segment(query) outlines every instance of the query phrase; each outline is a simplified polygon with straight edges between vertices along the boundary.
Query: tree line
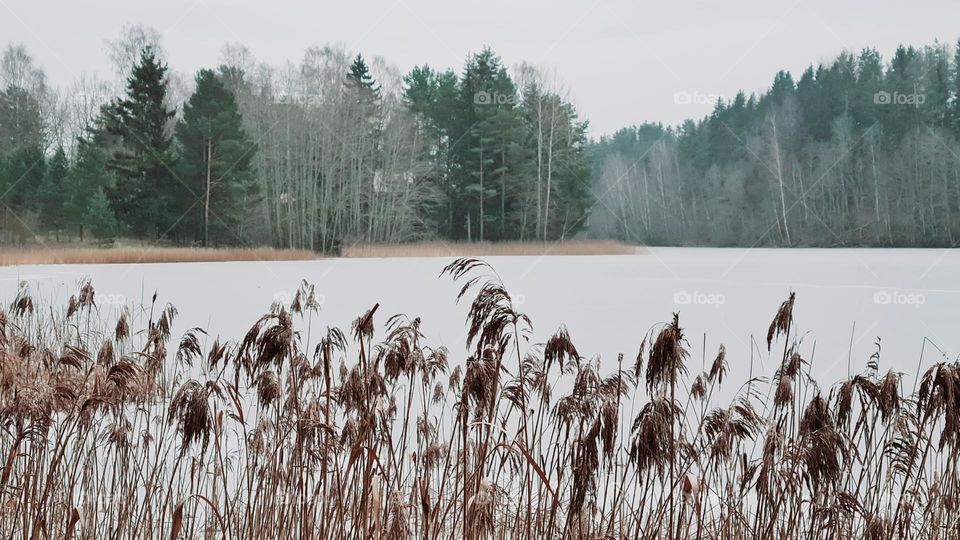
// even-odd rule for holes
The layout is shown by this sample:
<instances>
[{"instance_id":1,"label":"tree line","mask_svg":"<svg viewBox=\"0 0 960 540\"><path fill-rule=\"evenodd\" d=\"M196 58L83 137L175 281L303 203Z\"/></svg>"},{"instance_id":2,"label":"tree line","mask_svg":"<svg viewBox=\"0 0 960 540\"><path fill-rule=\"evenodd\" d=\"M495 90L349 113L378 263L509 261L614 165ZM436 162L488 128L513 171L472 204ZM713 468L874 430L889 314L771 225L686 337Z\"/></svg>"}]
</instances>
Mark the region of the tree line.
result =
<instances>
[{"instance_id":1,"label":"tree line","mask_svg":"<svg viewBox=\"0 0 960 540\"><path fill-rule=\"evenodd\" d=\"M107 46L119 83L85 75L66 88L53 88L23 46L9 45L0 58L0 177L3 242L69 241L85 235L106 242L118 237L196 245L266 245L335 251L352 242L402 242L426 239L483 241L569 238L586 227L591 203L586 127L560 84L547 72L522 63L511 71L489 47L468 56L462 72L422 65L403 75L379 58L372 61L338 47L310 48L299 62L277 67L257 61L243 45L226 46L218 67L200 70L191 81L168 67L158 32L132 25Z\"/></svg>"},{"instance_id":2,"label":"tree line","mask_svg":"<svg viewBox=\"0 0 960 540\"><path fill-rule=\"evenodd\" d=\"M863 49L859 54L843 53L831 62L806 69L797 80L787 71L777 73L770 88L758 94L739 93L731 100L719 99L709 117L670 128L653 122L623 129L590 146L591 165L602 210L594 212L591 234L651 244L739 246L773 245L780 246L957 246L960 233L960 49L936 44L920 48L900 46L887 63L875 49Z\"/></svg>"},{"instance_id":3,"label":"tree line","mask_svg":"<svg viewBox=\"0 0 960 540\"><path fill-rule=\"evenodd\" d=\"M150 240L165 238L182 242L232 242L243 210L258 192L252 162L256 147L245 133L237 103L221 79L228 73L202 70L195 77L195 90L179 112L169 103L167 69L152 45L145 45L130 71L123 95L109 99L72 135L69 147L54 136L57 98L49 96L43 74L33 67L31 59L22 47L8 47L2 59L4 89L0 95L0 177L3 187L4 230L7 240L20 241L53 231L54 235L82 232L100 240L109 240L120 234Z\"/></svg>"},{"instance_id":4,"label":"tree line","mask_svg":"<svg viewBox=\"0 0 960 540\"><path fill-rule=\"evenodd\" d=\"M554 74L524 63L510 68L489 48L468 55L461 72L422 64L403 74L385 62L332 46L309 48L300 60L275 67L257 60L243 45L227 45L216 68L200 70L191 80L167 65L160 34L134 25L108 44L114 79L85 75L66 88L53 88L23 46L8 46L0 58L0 240L7 242L124 238L202 245L268 245L334 252L353 242L392 243L431 239L458 241L553 240L581 235L663 245L802 245L955 246L960 227L960 52L949 46L899 47L887 63L874 48L841 55L799 75L780 70L767 90L718 100L711 115L674 126L646 122L588 142L587 126Z\"/></svg>"}]
</instances>

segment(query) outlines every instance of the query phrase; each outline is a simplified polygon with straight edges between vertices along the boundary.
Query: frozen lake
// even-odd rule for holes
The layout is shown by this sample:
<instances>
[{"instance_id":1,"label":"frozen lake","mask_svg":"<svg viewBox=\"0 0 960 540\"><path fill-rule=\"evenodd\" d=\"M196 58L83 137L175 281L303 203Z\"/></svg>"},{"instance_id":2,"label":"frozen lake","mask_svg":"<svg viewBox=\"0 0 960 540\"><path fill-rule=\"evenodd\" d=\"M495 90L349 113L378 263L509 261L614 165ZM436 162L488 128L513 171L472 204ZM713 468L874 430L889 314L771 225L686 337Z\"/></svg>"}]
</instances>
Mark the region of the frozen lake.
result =
<instances>
[{"instance_id":1,"label":"frozen lake","mask_svg":"<svg viewBox=\"0 0 960 540\"><path fill-rule=\"evenodd\" d=\"M924 367L945 357L954 360L960 350L960 251L947 250L654 248L635 256L543 257L488 257L534 326L533 342L544 342L564 323L582 355L600 355L602 373L615 370L617 353L623 352L631 366L645 332L678 310L690 344L692 373L699 370L705 347L708 364L721 342L726 346L733 379L739 384L749 373L752 356L755 375L770 375L777 365L780 352L766 353L766 330L776 310L792 289L797 293L795 320L804 336L803 357L813 360L813 375L826 386L847 375L849 358L855 372L862 369L882 338L881 370L892 368L913 377L922 353ZM181 312L173 330L174 340L189 327L200 326L225 339L238 340L275 299L288 299L303 278L314 284L323 305L317 326L338 326L347 332L353 319L377 302L382 305L377 315L378 331L389 316L398 313L421 317L429 344L448 346L453 362L466 358L464 318L467 306L454 303L459 288L449 277L437 278L441 270L452 258L337 259L297 262L186 263L173 264L29 266L0 268L0 296L6 304L14 298L20 280L29 282L37 299L65 303L84 277L91 277L102 310L115 310L119 303L147 304L155 290L160 302L172 302Z\"/></svg>"}]
</instances>

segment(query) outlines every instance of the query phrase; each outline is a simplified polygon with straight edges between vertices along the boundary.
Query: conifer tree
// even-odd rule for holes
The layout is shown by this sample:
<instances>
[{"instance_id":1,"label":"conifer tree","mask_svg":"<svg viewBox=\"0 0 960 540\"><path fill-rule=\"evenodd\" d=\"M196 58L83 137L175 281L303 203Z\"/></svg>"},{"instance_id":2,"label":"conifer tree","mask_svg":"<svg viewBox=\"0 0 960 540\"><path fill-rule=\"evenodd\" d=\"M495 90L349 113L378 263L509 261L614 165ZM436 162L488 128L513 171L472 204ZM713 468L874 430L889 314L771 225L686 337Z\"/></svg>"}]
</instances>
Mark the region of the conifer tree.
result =
<instances>
[{"instance_id":1,"label":"conifer tree","mask_svg":"<svg viewBox=\"0 0 960 540\"><path fill-rule=\"evenodd\" d=\"M500 193L505 201L507 185L516 180L519 169L514 158L521 133L517 128L521 125L516 88L500 59L490 48L469 57L460 84L460 102L459 129L454 138L456 142L453 150L459 173L455 202L461 210L461 215L455 217L454 237L487 240L486 223L501 221ZM487 199L493 199L496 203L491 207Z\"/></svg>"},{"instance_id":2,"label":"conifer tree","mask_svg":"<svg viewBox=\"0 0 960 540\"><path fill-rule=\"evenodd\" d=\"M109 167L109 157L105 149L104 134L98 131L94 131L77 140L75 156L63 183L61 218L63 227L74 233L79 233L86 224L91 199L95 193L102 192L106 195L107 190L115 181L113 174ZM119 234L125 232L123 224L118 221L114 233Z\"/></svg>"},{"instance_id":3,"label":"conifer tree","mask_svg":"<svg viewBox=\"0 0 960 540\"><path fill-rule=\"evenodd\" d=\"M953 98L949 106L949 118L953 132L958 137L960 137L960 39L958 39L954 53L952 76L952 88Z\"/></svg>"},{"instance_id":4,"label":"conifer tree","mask_svg":"<svg viewBox=\"0 0 960 540\"><path fill-rule=\"evenodd\" d=\"M186 186L178 192L177 208L186 216L183 221L187 237L205 244L237 244L242 236L240 229L242 218L257 194L252 162L256 152L256 145L250 141L242 125L242 119L234 97L212 70L201 70L196 77L196 90L185 105L182 120L177 124L176 135L182 154L179 170Z\"/></svg>"},{"instance_id":5,"label":"conifer tree","mask_svg":"<svg viewBox=\"0 0 960 540\"><path fill-rule=\"evenodd\" d=\"M160 237L178 217L172 210L171 194L175 192L178 179L172 174L173 154L170 148L171 142L170 123L176 112L166 106L168 67L159 60L152 47L145 47L127 82L126 96L104 107L101 125L119 140L108 163L116 178L116 182L107 193L120 221L126 225L134 235L142 237Z\"/></svg>"},{"instance_id":6,"label":"conifer tree","mask_svg":"<svg viewBox=\"0 0 960 540\"><path fill-rule=\"evenodd\" d=\"M106 195L102 189L98 188L90 198L83 219L84 225L97 240L104 243L113 241L118 231L118 224L114 212Z\"/></svg>"},{"instance_id":7,"label":"conifer tree","mask_svg":"<svg viewBox=\"0 0 960 540\"><path fill-rule=\"evenodd\" d=\"M69 173L69 163L64 149L60 145L49 160L41 186L38 193L40 218L43 226L50 228L58 229L64 225L63 221L64 189L66 180Z\"/></svg>"}]
</instances>

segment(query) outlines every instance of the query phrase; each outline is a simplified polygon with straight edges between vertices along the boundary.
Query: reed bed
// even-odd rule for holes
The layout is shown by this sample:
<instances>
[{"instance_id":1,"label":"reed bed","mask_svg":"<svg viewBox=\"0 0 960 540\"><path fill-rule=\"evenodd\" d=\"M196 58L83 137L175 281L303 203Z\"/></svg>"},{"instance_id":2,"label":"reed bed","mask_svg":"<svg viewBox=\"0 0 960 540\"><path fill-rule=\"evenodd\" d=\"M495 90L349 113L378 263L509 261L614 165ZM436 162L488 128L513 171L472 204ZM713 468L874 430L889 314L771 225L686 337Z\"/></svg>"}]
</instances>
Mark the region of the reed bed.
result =
<instances>
[{"instance_id":1,"label":"reed bed","mask_svg":"<svg viewBox=\"0 0 960 540\"><path fill-rule=\"evenodd\" d=\"M641 253L642 248L608 240L575 240L554 243L544 242L431 242L404 244L358 244L344 248L342 255L346 257L363 258L417 257L470 257L515 256L582 255L627 255Z\"/></svg>"},{"instance_id":2,"label":"reed bed","mask_svg":"<svg viewBox=\"0 0 960 540\"><path fill-rule=\"evenodd\" d=\"M824 388L812 379L793 317L794 294L780 305L767 332L766 348L780 366L771 379L727 380L728 357L722 346L703 372L693 371L681 319L675 314L640 338L638 356L601 362L582 354L565 328L537 345L530 325L490 266L469 257L448 265L443 274L463 283L459 299L468 303L468 356L465 361L427 343L422 320L401 315L385 317L374 304L345 331L325 326L310 284L303 283L289 305L274 304L238 340L220 340L197 328L171 336L177 310L156 300L109 315L97 307L94 287L85 282L65 306L38 306L25 284L0 317L0 533L5 538L420 538L650 538L958 538L958 447L960 431L960 364L942 361L926 370L908 393L899 373L879 370L879 352L863 372ZM729 402L712 405L723 386Z\"/></svg>"},{"instance_id":3,"label":"reed bed","mask_svg":"<svg viewBox=\"0 0 960 540\"><path fill-rule=\"evenodd\" d=\"M263 261L286 261L315 259L319 256L312 251L268 248L202 248L137 246L104 248L57 246L35 246L23 248L0 248L0 265L89 264L162 263L187 262Z\"/></svg>"}]
</instances>

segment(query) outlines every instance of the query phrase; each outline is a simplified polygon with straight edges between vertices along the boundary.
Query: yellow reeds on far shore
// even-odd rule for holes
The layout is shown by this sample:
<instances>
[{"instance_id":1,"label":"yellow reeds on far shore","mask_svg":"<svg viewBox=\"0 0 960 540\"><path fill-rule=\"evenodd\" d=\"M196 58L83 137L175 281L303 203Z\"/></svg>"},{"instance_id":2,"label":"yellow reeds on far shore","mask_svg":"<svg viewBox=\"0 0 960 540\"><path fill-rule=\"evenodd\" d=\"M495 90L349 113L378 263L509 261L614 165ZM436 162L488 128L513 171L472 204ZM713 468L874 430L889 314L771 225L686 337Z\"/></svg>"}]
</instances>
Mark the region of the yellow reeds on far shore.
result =
<instances>
[{"instance_id":1,"label":"yellow reeds on far shore","mask_svg":"<svg viewBox=\"0 0 960 540\"><path fill-rule=\"evenodd\" d=\"M172 246L124 245L101 247L90 245L63 245L37 244L20 247L0 247L0 266L58 264L125 264L148 263L312 260L324 256L310 250L266 248L203 248ZM340 256L354 258L445 257L587 255L626 255L642 253L643 248L606 240L577 240L560 242L446 242L438 241L402 244L355 244L344 249Z\"/></svg>"},{"instance_id":2,"label":"yellow reeds on far shore","mask_svg":"<svg viewBox=\"0 0 960 540\"><path fill-rule=\"evenodd\" d=\"M0 248L0 266L55 264L121 264L146 263L203 262L252 261L284 261L317 259L320 255L308 250L300 250L265 248L206 248L146 246L112 247L108 248L34 245L28 247Z\"/></svg>"},{"instance_id":3,"label":"yellow reeds on far shore","mask_svg":"<svg viewBox=\"0 0 960 540\"><path fill-rule=\"evenodd\" d=\"M364 258L416 257L513 256L579 255L625 255L641 253L642 248L608 240L576 240L560 242L448 242L436 241L406 244L358 244L345 248L342 255L345 257Z\"/></svg>"}]
</instances>

